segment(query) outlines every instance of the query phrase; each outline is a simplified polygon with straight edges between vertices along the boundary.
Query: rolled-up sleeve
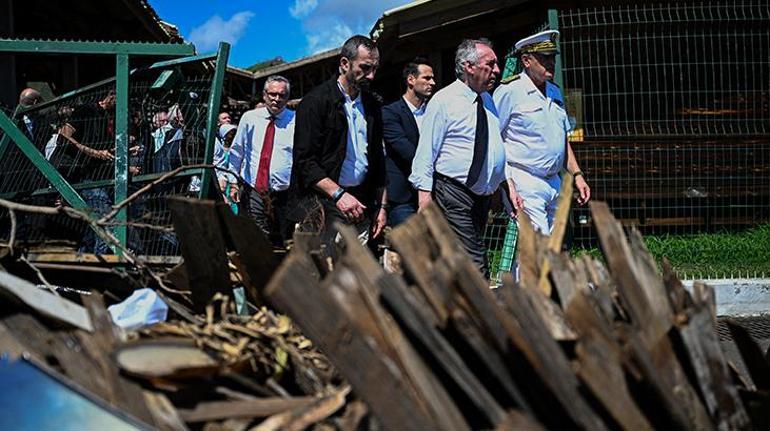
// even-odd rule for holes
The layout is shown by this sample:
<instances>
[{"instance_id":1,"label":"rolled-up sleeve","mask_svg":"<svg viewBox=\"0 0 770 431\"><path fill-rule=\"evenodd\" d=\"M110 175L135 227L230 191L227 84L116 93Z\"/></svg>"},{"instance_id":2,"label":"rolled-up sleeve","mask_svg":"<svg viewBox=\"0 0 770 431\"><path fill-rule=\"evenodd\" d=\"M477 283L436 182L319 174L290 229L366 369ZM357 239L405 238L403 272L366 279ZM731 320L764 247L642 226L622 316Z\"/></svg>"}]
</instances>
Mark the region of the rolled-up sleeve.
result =
<instances>
[{"instance_id":1,"label":"rolled-up sleeve","mask_svg":"<svg viewBox=\"0 0 770 431\"><path fill-rule=\"evenodd\" d=\"M423 118L423 124L412 165L412 172L408 179L416 189L424 191L432 191L433 187L433 178L436 160L446 135L447 127L446 115L444 111L443 101L435 100L428 104L426 111Z\"/></svg>"}]
</instances>

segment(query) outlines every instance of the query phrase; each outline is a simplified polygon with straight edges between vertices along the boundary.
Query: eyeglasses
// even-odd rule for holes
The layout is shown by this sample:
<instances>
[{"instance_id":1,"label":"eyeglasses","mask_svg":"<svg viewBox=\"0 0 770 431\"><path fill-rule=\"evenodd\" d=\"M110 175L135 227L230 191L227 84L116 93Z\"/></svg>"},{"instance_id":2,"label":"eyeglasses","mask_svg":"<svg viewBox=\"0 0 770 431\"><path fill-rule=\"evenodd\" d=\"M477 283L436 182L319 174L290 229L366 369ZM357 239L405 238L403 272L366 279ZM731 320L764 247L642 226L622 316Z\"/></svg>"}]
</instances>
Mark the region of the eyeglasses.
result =
<instances>
[{"instance_id":1,"label":"eyeglasses","mask_svg":"<svg viewBox=\"0 0 770 431\"><path fill-rule=\"evenodd\" d=\"M266 90L265 95L268 97L272 98L276 98L283 99L287 97L287 94L282 92L267 92Z\"/></svg>"}]
</instances>

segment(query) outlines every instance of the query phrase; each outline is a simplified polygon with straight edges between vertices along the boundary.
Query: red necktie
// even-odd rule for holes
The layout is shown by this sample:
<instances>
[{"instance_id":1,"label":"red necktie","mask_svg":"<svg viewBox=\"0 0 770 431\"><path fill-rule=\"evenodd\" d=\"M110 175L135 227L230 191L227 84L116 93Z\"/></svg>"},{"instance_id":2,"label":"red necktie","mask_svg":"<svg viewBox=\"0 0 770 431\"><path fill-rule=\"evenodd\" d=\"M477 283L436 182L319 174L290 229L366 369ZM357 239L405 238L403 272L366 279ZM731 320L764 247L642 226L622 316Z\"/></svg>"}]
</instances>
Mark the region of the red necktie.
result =
<instances>
[{"instance_id":1,"label":"red necktie","mask_svg":"<svg viewBox=\"0 0 770 431\"><path fill-rule=\"evenodd\" d=\"M275 118L270 116L270 120L266 129L264 140L260 155L260 158L255 186L256 191L261 192L265 192L268 190L270 171L270 165L274 141L275 131Z\"/></svg>"}]
</instances>

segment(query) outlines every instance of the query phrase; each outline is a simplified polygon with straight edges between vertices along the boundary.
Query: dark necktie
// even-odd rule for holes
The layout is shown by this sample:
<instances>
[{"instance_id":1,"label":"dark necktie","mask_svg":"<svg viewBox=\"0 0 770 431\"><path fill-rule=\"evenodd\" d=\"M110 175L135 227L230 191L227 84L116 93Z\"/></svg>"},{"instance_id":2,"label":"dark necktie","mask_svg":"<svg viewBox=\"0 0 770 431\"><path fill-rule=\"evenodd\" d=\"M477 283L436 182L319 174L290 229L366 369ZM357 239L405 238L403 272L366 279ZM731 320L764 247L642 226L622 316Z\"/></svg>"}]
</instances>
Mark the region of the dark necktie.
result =
<instances>
[{"instance_id":1,"label":"dark necktie","mask_svg":"<svg viewBox=\"0 0 770 431\"><path fill-rule=\"evenodd\" d=\"M467 187L473 187L478 180L481 173L482 168L487 157L489 131L488 130L487 118L482 99L480 95L478 95L475 102L477 106L476 130L475 134L473 158L466 183Z\"/></svg>"},{"instance_id":2,"label":"dark necktie","mask_svg":"<svg viewBox=\"0 0 770 431\"><path fill-rule=\"evenodd\" d=\"M262 148L261 150L255 186L256 191L261 192L267 192L269 183L270 169L270 165L274 141L275 131L275 118L271 116L266 129Z\"/></svg>"}]
</instances>

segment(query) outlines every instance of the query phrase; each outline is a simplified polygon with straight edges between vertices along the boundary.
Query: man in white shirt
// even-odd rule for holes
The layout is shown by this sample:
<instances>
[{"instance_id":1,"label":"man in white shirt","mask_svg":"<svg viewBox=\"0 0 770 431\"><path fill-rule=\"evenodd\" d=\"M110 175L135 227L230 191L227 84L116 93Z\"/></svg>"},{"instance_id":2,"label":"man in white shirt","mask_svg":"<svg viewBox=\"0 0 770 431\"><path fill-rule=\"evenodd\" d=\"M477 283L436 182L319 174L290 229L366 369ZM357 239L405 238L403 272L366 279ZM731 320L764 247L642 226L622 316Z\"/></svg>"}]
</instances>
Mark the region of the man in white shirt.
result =
<instances>
[{"instance_id":1,"label":"man in white shirt","mask_svg":"<svg viewBox=\"0 0 770 431\"><path fill-rule=\"evenodd\" d=\"M590 189L578 164L567 138L567 133L570 127L566 111L562 102L549 96L556 85L552 83L559 31L549 30L520 40L515 45L516 53L524 68L524 72L514 76L494 91L494 101L499 113L501 132L507 157L506 176L511 200L516 210L524 210L530 218L535 228L547 235L551 233L561 184L560 171L565 168L574 176L575 186L579 193L578 204L585 204L590 198Z\"/></svg>"},{"instance_id":2,"label":"man in white shirt","mask_svg":"<svg viewBox=\"0 0 770 431\"><path fill-rule=\"evenodd\" d=\"M248 111L242 115L229 155L229 170L238 173L241 184L239 189L237 179L231 179L231 199L235 202L240 202L239 213L251 216L263 232L270 237L274 244L279 245L291 237L293 226L286 219L287 206L292 164L295 116L293 111L286 109L290 94L290 82L282 76L275 75L267 78L263 91L265 106Z\"/></svg>"},{"instance_id":3,"label":"man in white shirt","mask_svg":"<svg viewBox=\"0 0 770 431\"><path fill-rule=\"evenodd\" d=\"M505 154L499 132L499 125L495 108L489 94L500 72L495 54L488 39L463 40L456 53L455 62L456 81L436 93L427 106L409 180L418 191L419 209L425 208L434 199L465 248L484 276L489 277L486 247L483 240L491 196L504 180Z\"/></svg>"},{"instance_id":4,"label":"man in white shirt","mask_svg":"<svg viewBox=\"0 0 770 431\"><path fill-rule=\"evenodd\" d=\"M388 212L388 224L395 227L417 211L417 192L408 181L423 119L428 100L433 93L435 86L433 68L426 59L418 57L406 64L403 70L403 76L406 89L402 97L382 109L383 125L383 138L385 146L387 182Z\"/></svg>"}]
</instances>

